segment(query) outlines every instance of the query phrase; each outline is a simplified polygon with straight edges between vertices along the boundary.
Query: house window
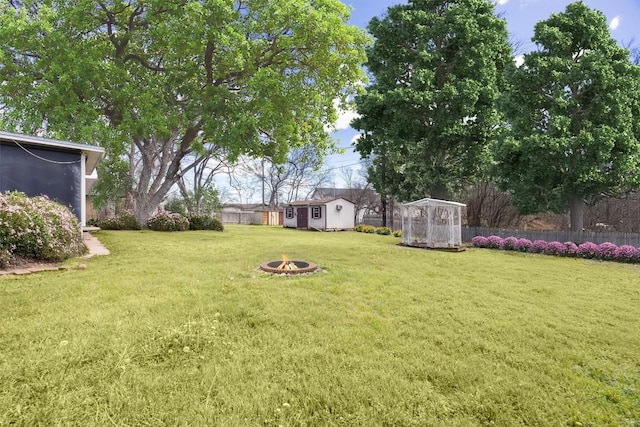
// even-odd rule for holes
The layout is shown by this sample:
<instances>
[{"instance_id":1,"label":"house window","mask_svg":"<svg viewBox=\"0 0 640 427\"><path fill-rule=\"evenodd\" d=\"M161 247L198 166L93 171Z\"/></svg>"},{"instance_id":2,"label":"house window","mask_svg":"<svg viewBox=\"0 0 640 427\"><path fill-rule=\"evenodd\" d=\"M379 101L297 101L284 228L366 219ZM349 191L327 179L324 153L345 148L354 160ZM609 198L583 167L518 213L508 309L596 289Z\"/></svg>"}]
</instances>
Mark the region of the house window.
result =
<instances>
[{"instance_id":1,"label":"house window","mask_svg":"<svg viewBox=\"0 0 640 427\"><path fill-rule=\"evenodd\" d=\"M294 212L293 207L287 207L286 210L286 218L290 219L294 217Z\"/></svg>"},{"instance_id":2,"label":"house window","mask_svg":"<svg viewBox=\"0 0 640 427\"><path fill-rule=\"evenodd\" d=\"M313 206L312 209L312 219L320 219L321 217L321 213L322 211L320 206Z\"/></svg>"}]
</instances>

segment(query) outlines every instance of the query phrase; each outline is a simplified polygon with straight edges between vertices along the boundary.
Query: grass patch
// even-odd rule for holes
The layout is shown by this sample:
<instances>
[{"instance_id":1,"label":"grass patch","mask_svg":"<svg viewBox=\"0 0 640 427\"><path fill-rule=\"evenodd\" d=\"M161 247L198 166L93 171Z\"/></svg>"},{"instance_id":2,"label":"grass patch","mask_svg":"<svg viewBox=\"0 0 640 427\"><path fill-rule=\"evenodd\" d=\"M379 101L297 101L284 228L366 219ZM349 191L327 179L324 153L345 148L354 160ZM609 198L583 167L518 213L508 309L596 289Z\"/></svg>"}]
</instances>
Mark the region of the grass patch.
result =
<instances>
[{"instance_id":1,"label":"grass patch","mask_svg":"<svg viewBox=\"0 0 640 427\"><path fill-rule=\"evenodd\" d=\"M360 233L315 233L271 227L230 226L223 232L156 233L148 231L103 231L97 237L111 250L111 256L92 258L85 269L0 278L0 425L366 425L636 425L640 423L640 268L629 265L474 249L459 254L397 247L398 238ZM327 272L300 277L277 277L256 271L258 264L280 258L284 252L292 259L312 261Z\"/></svg>"}]
</instances>

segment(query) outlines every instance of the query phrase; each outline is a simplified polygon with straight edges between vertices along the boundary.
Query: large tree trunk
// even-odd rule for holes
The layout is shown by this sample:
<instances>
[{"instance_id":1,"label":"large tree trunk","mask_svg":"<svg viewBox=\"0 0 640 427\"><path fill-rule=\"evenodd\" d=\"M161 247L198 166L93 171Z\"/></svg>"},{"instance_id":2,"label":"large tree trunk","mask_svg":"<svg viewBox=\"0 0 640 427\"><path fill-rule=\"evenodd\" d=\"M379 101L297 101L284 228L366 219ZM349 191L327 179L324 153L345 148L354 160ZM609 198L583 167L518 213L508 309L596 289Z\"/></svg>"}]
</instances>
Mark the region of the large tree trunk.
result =
<instances>
[{"instance_id":1,"label":"large tree trunk","mask_svg":"<svg viewBox=\"0 0 640 427\"><path fill-rule=\"evenodd\" d=\"M382 226L385 227L387 226L387 198L385 195L381 195L381 204L382 208L381 212L382 216Z\"/></svg>"},{"instance_id":2,"label":"large tree trunk","mask_svg":"<svg viewBox=\"0 0 640 427\"><path fill-rule=\"evenodd\" d=\"M583 231L584 221L584 217L585 203L582 197L572 195L569 199L570 211L570 215L571 231Z\"/></svg>"}]
</instances>

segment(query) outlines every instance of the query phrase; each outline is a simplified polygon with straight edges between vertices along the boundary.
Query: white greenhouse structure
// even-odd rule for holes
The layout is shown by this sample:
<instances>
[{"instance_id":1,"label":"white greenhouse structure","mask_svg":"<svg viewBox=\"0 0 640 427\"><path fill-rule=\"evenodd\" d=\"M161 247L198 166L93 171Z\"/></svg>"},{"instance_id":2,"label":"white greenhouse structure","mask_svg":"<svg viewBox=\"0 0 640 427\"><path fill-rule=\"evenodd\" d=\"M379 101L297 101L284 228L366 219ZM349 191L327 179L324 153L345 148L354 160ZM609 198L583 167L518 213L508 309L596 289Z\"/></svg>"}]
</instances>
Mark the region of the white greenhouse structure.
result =
<instances>
[{"instance_id":1,"label":"white greenhouse structure","mask_svg":"<svg viewBox=\"0 0 640 427\"><path fill-rule=\"evenodd\" d=\"M465 204L454 202L428 198L406 203L401 205L402 229L402 243L409 246L432 248L457 248L461 246L462 240L461 236L462 208L467 206Z\"/></svg>"}]
</instances>

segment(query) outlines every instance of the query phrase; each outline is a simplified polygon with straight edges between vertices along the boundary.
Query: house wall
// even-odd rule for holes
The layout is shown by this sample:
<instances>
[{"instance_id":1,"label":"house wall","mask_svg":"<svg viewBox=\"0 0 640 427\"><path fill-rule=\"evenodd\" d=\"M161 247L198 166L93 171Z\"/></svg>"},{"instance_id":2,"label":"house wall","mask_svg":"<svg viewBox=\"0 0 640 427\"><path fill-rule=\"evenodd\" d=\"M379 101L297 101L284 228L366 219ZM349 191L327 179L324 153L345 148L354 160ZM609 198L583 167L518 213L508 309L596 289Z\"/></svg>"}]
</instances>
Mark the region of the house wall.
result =
<instances>
[{"instance_id":1,"label":"house wall","mask_svg":"<svg viewBox=\"0 0 640 427\"><path fill-rule=\"evenodd\" d=\"M31 197L44 195L70 208L81 223L83 219L83 184L85 178L83 174L83 157L80 151L49 149L22 144L24 149L11 142L0 142L0 192L13 191L20 191Z\"/></svg>"}]
</instances>

